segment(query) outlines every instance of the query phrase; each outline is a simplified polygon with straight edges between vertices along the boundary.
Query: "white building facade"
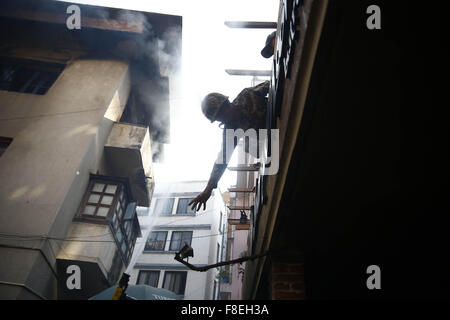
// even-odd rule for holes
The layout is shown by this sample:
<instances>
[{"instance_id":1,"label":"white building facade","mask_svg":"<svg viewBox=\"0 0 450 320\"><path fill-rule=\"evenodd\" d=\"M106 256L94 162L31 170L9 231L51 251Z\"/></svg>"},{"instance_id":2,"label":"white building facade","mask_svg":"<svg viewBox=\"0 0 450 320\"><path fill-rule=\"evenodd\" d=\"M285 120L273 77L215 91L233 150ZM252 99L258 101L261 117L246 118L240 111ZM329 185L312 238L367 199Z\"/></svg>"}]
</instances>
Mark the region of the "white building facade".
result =
<instances>
[{"instance_id":1,"label":"white building facade","mask_svg":"<svg viewBox=\"0 0 450 320\"><path fill-rule=\"evenodd\" d=\"M215 189L206 205L206 210L201 209L197 212L191 210L188 203L205 188L207 181L187 181L171 183L157 184L150 209L143 208L138 211L143 237L140 243L136 245L132 260L133 267L129 272L131 276L129 284L146 284L158 288L164 288L179 294L184 300L219 300L220 280L217 276L219 271L214 267L205 272L194 271L173 259L186 241L194 250L194 257L189 257L189 263L198 266L210 265L222 261L225 256L226 244L226 232L227 210L219 189Z\"/></svg>"}]
</instances>

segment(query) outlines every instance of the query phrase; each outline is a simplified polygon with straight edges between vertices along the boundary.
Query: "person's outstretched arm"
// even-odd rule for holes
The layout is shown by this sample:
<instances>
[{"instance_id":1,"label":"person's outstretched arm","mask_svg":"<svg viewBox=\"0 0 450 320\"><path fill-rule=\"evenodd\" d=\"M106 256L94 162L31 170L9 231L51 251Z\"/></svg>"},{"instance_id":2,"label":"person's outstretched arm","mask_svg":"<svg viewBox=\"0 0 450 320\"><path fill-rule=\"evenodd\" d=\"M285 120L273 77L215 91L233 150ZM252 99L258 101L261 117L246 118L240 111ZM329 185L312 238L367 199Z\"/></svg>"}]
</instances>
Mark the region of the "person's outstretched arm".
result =
<instances>
[{"instance_id":1,"label":"person's outstretched arm","mask_svg":"<svg viewBox=\"0 0 450 320\"><path fill-rule=\"evenodd\" d=\"M193 205L190 207L194 210L199 211L203 204L203 210L207 209L206 208L206 202L210 197L213 189L217 188L217 184L227 167L229 160L231 159L232 153L234 149L226 153L225 129L224 132L222 147L218 157L214 165L208 181L207 185L203 191L192 200L190 201L188 205Z\"/></svg>"},{"instance_id":2,"label":"person's outstretched arm","mask_svg":"<svg viewBox=\"0 0 450 320\"><path fill-rule=\"evenodd\" d=\"M195 198L187 205L191 205L193 210L199 211L203 204L203 210L205 210L207 201L210 197L213 189L217 188L217 184L226 168L228 164L219 164L215 163L212 170L208 183L204 190Z\"/></svg>"}]
</instances>

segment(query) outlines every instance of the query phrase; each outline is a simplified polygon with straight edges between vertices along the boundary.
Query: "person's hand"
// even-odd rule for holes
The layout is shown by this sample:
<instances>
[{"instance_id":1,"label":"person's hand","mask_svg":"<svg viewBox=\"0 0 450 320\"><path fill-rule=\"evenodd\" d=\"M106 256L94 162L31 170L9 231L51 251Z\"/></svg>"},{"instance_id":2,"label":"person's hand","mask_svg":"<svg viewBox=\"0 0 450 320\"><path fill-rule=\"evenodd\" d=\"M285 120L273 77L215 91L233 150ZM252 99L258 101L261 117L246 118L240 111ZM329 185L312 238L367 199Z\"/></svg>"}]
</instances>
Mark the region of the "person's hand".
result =
<instances>
[{"instance_id":1,"label":"person's hand","mask_svg":"<svg viewBox=\"0 0 450 320\"><path fill-rule=\"evenodd\" d=\"M212 190L210 187L206 187L204 191L200 193L197 197L190 201L188 205L192 205L191 209L197 211L199 211L202 205L203 205L203 210L207 209L206 208L206 203L209 198L210 198Z\"/></svg>"}]
</instances>

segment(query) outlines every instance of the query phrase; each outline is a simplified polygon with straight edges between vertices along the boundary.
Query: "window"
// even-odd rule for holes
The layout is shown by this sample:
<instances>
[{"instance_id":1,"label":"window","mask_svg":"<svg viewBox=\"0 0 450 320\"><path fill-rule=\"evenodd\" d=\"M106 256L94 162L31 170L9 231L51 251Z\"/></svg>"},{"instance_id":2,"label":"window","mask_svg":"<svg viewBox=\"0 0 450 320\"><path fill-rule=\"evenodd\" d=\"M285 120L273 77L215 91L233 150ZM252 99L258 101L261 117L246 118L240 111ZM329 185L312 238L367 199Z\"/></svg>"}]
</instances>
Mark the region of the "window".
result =
<instances>
[{"instance_id":1,"label":"window","mask_svg":"<svg viewBox=\"0 0 450 320\"><path fill-rule=\"evenodd\" d=\"M160 274L160 271L146 271L140 270L139 273L138 277L137 284L143 284L151 286L157 288Z\"/></svg>"},{"instance_id":2,"label":"window","mask_svg":"<svg viewBox=\"0 0 450 320\"><path fill-rule=\"evenodd\" d=\"M136 221L137 217L135 216L131 219L125 216L128 206L132 206L134 204L134 211L135 209L135 203L131 203L127 199L127 197L123 187L121 187L113 207L113 212L111 220L111 224L112 228L119 250L127 262L130 261L134 246L137 236L138 222Z\"/></svg>"},{"instance_id":3,"label":"window","mask_svg":"<svg viewBox=\"0 0 450 320\"><path fill-rule=\"evenodd\" d=\"M4 137L0 137L0 156L5 152L7 148L11 143L13 139L11 138Z\"/></svg>"},{"instance_id":4,"label":"window","mask_svg":"<svg viewBox=\"0 0 450 320\"><path fill-rule=\"evenodd\" d=\"M224 213L220 212L219 228L219 232L222 232L222 226L223 214Z\"/></svg>"},{"instance_id":5,"label":"window","mask_svg":"<svg viewBox=\"0 0 450 320\"><path fill-rule=\"evenodd\" d=\"M81 211L81 215L98 218L103 218L107 217L114 206L114 212L116 212L121 219L126 209L126 203L122 186L118 183L108 182L97 180L91 180L88 189L88 193L85 198L85 203Z\"/></svg>"},{"instance_id":6,"label":"window","mask_svg":"<svg viewBox=\"0 0 450 320\"><path fill-rule=\"evenodd\" d=\"M178 203L176 214L195 214L195 210L192 210L190 206L188 206L188 203L194 198L179 198Z\"/></svg>"},{"instance_id":7,"label":"window","mask_svg":"<svg viewBox=\"0 0 450 320\"><path fill-rule=\"evenodd\" d=\"M12 91L16 92L37 94L42 95L46 93L56 80L64 68L63 64L44 62L39 61L22 59L2 58L0 61L0 90Z\"/></svg>"},{"instance_id":8,"label":"window","mask_svg":"<svg viewBox=\"0 0 450 320\"><path fill-rule=\"evenodd\" d=\"M109 224L118 249L124 261L126 265L130 260L139 231L139 224L136 214L136 203L131 200L129 187L126 181L116 178L91 174L91 178L85 196L81 204L77 218L87 222Z\"/></svg>"},{"instance_id":9,"label":"window","mask_svg":"<svg viewBox=\"0 0 450 320\"><path fill-rule=\"evenodd\" d=\"M171 215L174 202L174 198L161 198L157 199L155 204L154 213L156 215Z\"/></svg>"},{"instance_id":10,"label":"window","mask_svg":"<svg viewBox=\"0 0 450 320\"><path fill-rule=\"evenodd\" d=\"M191 245L192 235L193 231L181 231L183 232L174 231L173 233L172 231L172 236L170 246L170 250L173 251L178 251L181 249L185 242L189 245Z\"/></svg>"},{"instance_id":11,"label":"window","mask_svg":"<svg viewBox=\"0 0 450 320\"><path fill-rule=\"evenodd\" d=\"M160 231L156 232L151 232L147 240L144 251L150 251L155 250L164 251L167 235L167 231Z\"/></svg>"},{"instance_id":12,"label":"window","mask_svg":"<svg viewBox=\"0 0 450 320\"><path fill-rule=\"evenodd\" d=\"M182 272L166 271L164 276L163 287L163 288L171 291L177 294L182 295L184 295L186 282L187 272Z\"/></svg>"}]
</instances>

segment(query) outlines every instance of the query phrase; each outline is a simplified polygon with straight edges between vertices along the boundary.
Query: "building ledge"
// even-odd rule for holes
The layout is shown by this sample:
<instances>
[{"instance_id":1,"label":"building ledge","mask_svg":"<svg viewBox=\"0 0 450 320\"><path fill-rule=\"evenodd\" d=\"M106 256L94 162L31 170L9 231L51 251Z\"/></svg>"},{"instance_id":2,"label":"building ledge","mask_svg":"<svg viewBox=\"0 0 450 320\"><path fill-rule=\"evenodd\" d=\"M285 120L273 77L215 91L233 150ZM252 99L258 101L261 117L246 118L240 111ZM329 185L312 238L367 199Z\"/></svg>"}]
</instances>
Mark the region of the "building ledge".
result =
<instances>
[{"instance_id":1,"label":"building ledge","mask_svg":"<svg viewBox=\"0 0 450 320\"><path fill-rule=\"evenodd\" d=\"M136 263L134 267L134 269L144 269L149 270L153 269L158 270L175 269L186 270L190 270L188 267L182 264L154 264L140 263ZM204 267L208 265L206 264L196 264L196 266L200 267Z\"/></svg>"},{"instance_id":2,"label":"building ledge","mask_svg":"<svg viewBox=\"0 0 450 320\"><path fill-rule=\"evenodd\" d=\"M154 181L152 169L152 155L150 143L150 134L148 128L146 127L124 123L114 123L105 146L105 156L109 173L113 176L128 178L133 196L139 206L149 207L154 185Z\"/></svg>"},{"instance_id":3,"label":"building ledge","mask_svg":"<svg viewBox=\"0 0 450 320\"><path fill-rule=\"evenodd\" d=\"M190 229L188 230L199 229L210 230L211 228L211 224L192 224L188 225L158 225L154 226L154 230L163 230L182 229Z\"/></svg>"}]
</instances>

